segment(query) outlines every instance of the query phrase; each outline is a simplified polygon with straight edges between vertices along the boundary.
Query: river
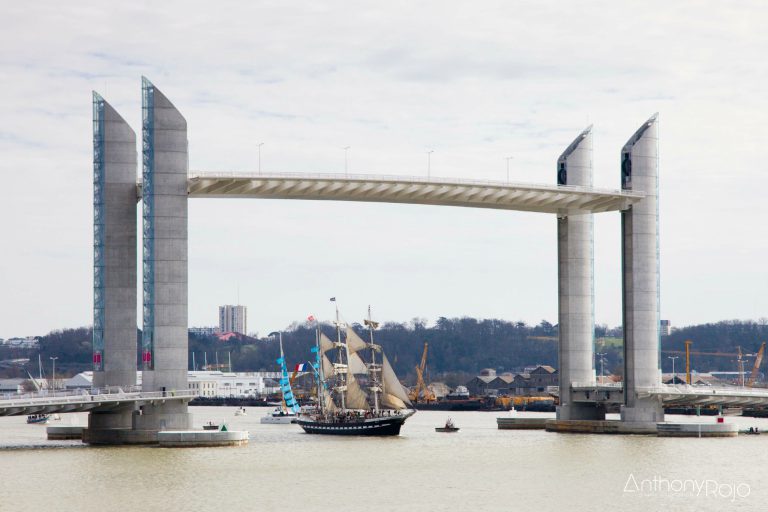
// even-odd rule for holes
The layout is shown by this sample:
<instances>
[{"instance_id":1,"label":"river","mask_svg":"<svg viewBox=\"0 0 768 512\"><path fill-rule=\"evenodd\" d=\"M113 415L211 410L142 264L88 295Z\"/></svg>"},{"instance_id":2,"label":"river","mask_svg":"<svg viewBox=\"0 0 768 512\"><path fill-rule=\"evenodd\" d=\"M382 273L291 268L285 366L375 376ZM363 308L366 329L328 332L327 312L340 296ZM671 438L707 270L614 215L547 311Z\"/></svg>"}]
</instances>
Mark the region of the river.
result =
<instances>
[{"instance_id":1,"label":"river","mask_svg":"<svg viewBox=\"0 0 768 512\"><path fill-rule=\"evenodd\" d=\"M46 441L44 426L27 425L23 417L0 418L0 512L44 511L111 512L147 510L226 512L235 511L305 511L309 512L386 511L682 511L768 511L765 468L768 464L768 420L736 417L726 418L745 427L758 426L766 435L719 439L679 439L633 436L555 434L542 431L505 431L496 429L495 417L509 413L464 412L450 413L461 430L454 434L435 433L434 427L444 424L448 412L421 411L407 421L398 438L358 438L306 435L295 425L260 425L259 418L269 409L249 408L247 416L236 417L231 407L192 407L196 426L208 421L226 422L231 430L249 430L250 444L239 447L176 449L152 447L86 447L78 441ZM71 414L52 424L86 424L86 414ZM690 417L667 417L675 421L696 421ZM698 421L714 422L709 416ZM536 417L538 413L516 413Z\"/></svg>"}]
</instances>

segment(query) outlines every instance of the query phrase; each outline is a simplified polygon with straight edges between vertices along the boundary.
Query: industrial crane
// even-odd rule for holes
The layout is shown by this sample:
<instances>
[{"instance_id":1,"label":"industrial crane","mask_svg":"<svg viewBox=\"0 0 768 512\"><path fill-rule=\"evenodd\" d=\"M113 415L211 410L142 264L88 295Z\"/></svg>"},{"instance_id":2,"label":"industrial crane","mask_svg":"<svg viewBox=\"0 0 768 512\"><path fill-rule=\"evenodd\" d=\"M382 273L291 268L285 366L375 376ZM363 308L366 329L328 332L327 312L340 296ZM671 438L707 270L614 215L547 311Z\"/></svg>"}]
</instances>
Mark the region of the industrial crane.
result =
<instances>
[{"instance_id":1,"label":"industrial crane","mask_svg":"<svg viewBox=\"0 0 768 512\"><path fill-rule=\"evenodd\" d=\"M763 358L766 343L764 342L756 354L743 354L740 345L737 349L737 353L719 352L703 352L691 351L691 345L694 343L690 340L685 340L685 351L668 350L662 352L670 354L684 354L686 359L686 383L691 385L691 376L690 355L701 355L719 357L735 357L738 364L741 377L741 386L745 384L743 379L744 369L744 357L755 357L753 368L746 386L751 388L754 384Z\"/></svg>"},{"instance_id":2,"label":"industrial crane","mask_svg":"<svg viewBox=\"0 0 768 512\"><path fill-rule=\"evenodd\" d=\"M761 363L764 355L764 350L766 346L766 342L763 342L760 347L759 351L757 353L753 367L747 386L750 388L752 388L755 382L758 372Z\"/></svg>"},{"instance_id":3,"label":"industrial crane","mask_svg":"<svg viewBox=\"0 0 768 512\"><path fill-rule=\"evenodd\" d=\"M426 365L428 350L428 344L426 341L425 343L420 365L415 367L417 379L417 383L415 387L410 393L409 398L413 401L418 402L420 394L427 403L435 400L435 396L424 381L424 377L426 370Z\"/></svg>"}]
</instances>

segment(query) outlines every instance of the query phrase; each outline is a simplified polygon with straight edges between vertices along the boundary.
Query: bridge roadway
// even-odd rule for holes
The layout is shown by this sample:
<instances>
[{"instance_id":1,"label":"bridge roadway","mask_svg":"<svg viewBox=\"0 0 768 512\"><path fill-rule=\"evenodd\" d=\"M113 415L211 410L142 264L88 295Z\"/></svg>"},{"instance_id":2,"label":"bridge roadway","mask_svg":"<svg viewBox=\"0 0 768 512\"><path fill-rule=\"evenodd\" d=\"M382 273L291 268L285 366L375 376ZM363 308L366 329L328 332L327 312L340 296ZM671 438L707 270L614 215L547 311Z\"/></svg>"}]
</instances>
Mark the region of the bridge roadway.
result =
<instances>
[{"instance_id":1,"label":"bridge roadway","mask_svg":"<svg viewBox=\"0 0 768 512\"><path fill-rule=\"evenodd\" d=\"M660 385L656 387L638 389L637 393L640 398L658 397L665 406L697 406L720 405L735 407L756 406L768 406L768 389L752 389L735 386L716 386L666 385ZM572 388L575 393L574 400L583 403L602 403L614 405L624 403L622 383L599 384L579 383L573 383Z\"/></svg>"},{"instance_id":2,"label":"bridge roadway","mask_svg":"<svg viewBox=\"0 0 768 512\"><path fill-rule=\"evenodd\" d=\"M137 387L126 390L119 389L109 389L102 393L97 390L72 392L64 391L53 394L36 393L18 396L10 395L0 395L0 416L17 416L44 413L44 414L98 411L129 408L145 404L160 404L170 401L179 401L188 402L197 396L197 392L189 389L175 391L157 392L141 392Z\"/></svg>"},{"instance_id":3,"label":"bridge roadway","mask_svg":"<svg viewBox=\"0 0 768 512\"><path fill-rule=\"evenodd\" d=\"M454 206L552 213L562 215L626 210L645 196L642 192L611 190L577 186L526 184L506 182L401 176L388 176L341 174L271 173L210 173L190 171L188 181L188 194L190 198L201 197L223 198L232 197L282 199L354 201ZM138 184L138 197L141 198L141 184Z\"/></svg>"}]
</instances>

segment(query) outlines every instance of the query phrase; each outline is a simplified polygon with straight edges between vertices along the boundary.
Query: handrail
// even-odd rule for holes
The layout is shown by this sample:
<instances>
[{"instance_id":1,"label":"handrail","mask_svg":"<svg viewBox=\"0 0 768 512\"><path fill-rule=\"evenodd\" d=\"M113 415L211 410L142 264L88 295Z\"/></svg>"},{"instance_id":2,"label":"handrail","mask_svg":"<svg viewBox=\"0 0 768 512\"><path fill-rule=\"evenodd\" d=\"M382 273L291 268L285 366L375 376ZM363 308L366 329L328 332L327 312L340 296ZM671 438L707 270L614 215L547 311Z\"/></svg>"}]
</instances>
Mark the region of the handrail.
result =
<instances>
[{"instance_id":1,"label":"handrail","mask_svg":"<svg viewBox=\"0 0 768 512\"><path fill-rule=\"evenodd\" d=\"M0 400L0 407L40 406L49 405L60 405L81 403L130 400L137 401L148 400L160 398L168 399L181 398L193 398L199 395L197 390L184 389L182 390L175 390L148 392L135 391L108 393L83 393L48 396L25 396L21 399Z\"/></svg>"},{"instance_id":2,"label":"handrail","mask_svg":"<svg viewBox=\"0 0 768 512\"><path fill-rule=\"evenodd\" d=\"M677 394L700 395L716 395L718 394L728 396L732 395L749 396L768 398L768 389L758 390L734 386L696 386L684 384L686 385L669 385L639 388L639 392L654 394Z\"/></svg>"},{"instance_id":3,"label":"handrail","mask_svg":"<svg viewBox=\"0 0 768 512\"><path fill-rule=\"evenodd\" d=\"M362 181L386 181L432 183L432 184L492 186L508 188L518 188L543 189L554 192L561 191L607 194L624 197L646 197L643 192L632 190L622 190L598 188L570 185L559 185L539 183L528 183L458 178L433 177L398 175L352 174L330 173L299 173L295 172L277 173L227 172L213 172L189 171L188 179L244 178L249 179L278 179L293 178L331 180Z\"/></svg>"}]
</instances>

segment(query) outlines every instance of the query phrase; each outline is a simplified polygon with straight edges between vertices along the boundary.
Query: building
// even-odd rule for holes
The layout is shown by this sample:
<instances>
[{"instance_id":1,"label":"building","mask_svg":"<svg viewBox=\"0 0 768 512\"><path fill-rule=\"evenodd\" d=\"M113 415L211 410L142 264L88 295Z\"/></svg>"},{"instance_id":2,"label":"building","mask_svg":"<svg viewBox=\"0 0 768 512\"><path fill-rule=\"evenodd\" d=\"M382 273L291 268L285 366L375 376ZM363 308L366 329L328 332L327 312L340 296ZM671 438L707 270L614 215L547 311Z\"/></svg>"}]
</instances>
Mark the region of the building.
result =
<instances>
[{"instance_id":1,"label":"building","mask_svg":"<svg viewBox=\"0 0 768 512\"><path fill-rule=\"evenodd\" d=\"M660 320L660 332L661 336L669 336L671 333L671 324L670 320Z\"/></svg>"},{"instance_id":2,"label":"building","mask_svg":"<svg viewBox=\"0 0 768 512\"><path fill-rule=\"evenodd\" d=\"M202 337L209 336L214 336L220 332L217 327L192 327L188 329L189 334Z\"/></svg>"},{"instance_id":3,"label":"building","mask_svg":"<svg viewBox=\"0 0 768 512\"><path fill-rule=\"evenodd\" d=\"M246 334L247 330L247 310L246 306L238 305L225 305L223 306L219 306L219 331L223 333L232 332L243 334Z\"/></svg>"},{"instance_id":4,"label":"building","mask_svg":"<svg viewBox=\"0 0 768 512\"><path fill-rule=\"evenodd\" d=\"M255 397L272 395L280 392L279 381L281 375L280 372L235 372L213 371L188 371L187 376L189 389L197 391L201 397L214 398L219 397L226 398L233 397L238 398ZM65 381L64 386L67 390L89 389L93 388L93 371L85 371ZM136 371L137 386L142 386L142 371ZM301 380L306 375L313 377L311 373L306 372L297 375L297 380ZM20 385L22 379L15 379L14 385ZM8 392L14 392L8 383Z\"/></svg>"}]
</instances>

